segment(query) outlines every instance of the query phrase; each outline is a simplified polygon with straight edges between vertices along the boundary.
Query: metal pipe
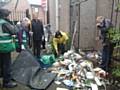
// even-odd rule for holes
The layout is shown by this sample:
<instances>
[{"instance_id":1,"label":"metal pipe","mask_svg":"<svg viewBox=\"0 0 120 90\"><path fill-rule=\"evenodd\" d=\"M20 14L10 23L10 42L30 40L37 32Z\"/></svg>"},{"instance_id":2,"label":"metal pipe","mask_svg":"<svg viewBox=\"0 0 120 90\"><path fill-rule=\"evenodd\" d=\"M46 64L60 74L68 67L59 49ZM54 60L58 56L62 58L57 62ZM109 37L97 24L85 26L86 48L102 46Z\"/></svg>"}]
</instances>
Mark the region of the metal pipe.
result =
<instances>
[{"instance_id":1,"label":"metal pipe","mask_svg":"<svg viewBox=\"0 0 120 90\"><path fill-rule=\"evenodd\" d=\"M72 38L71 46L71 50L74 50L74 41L77 30L77 26L78 22L76 20L74 27L74 32Z\"/></svg>"},{"instance_id":2,"label":"metal pipe","mask_svg":"<svg viewBox=\"0 0 120 90\"><path fill-rule=\"evenodd\" d=\"M78 13L78 25L79 23L78 28L78 49L80 49L80 33L81 23L80 19L81 20L80 16L81 12L80 14L81 10L81 8L79 7L81 7L79 3L78 10L79 10Z\"/></svg>"},{"instance_id":3,"label":"metal pipe","mask_svg":"<svg viewBox=\"0 0 120 90\"><path fill-rule=\"evenodd\" d=\"M119 0L118 1L116 5L116 8L117 8L116 11L115 22L115 26L117 29L117 24L118 12L119 8L117 6L118 6Z\"/></svg>"},{"instance_id":4,"label":"metal pipe","mask_svg":"<svg viewBox=\"0 0 120 90\"><path fill-rule=\"evenodd\" d=\"M50 18L49 17L49 0L47 0L47 24L51 23L49 21Z\"/></svg>"},{"instance_id":5,"label":"metal pipe","mask_svg":"<svg viewBox=\"0 0 120 90\"><path fill-rule=\"evenodd\" d=\"M111 16L111 23L113 19L113 15L114 5L114 0L112 0L112 5Z\"/></svg>"},{"instance_id":6,"label":"metal pipe","mask_svg":"<svg viewBox=\"0 0 120 90\"><path fill-rule=\"evenodd\" d=\"M15 9L16 11L19 1L19 0L17 0L15 6L14 10Z\"/></svg>"},{"instance_id":7,"label":"metal pipe","mask_svg":"<svg viewBox=\"0 0 120 90\"><path fill-rule=\"evenodd\" d=\"M59 28L59 2L60 1L56 0L56 29L58 32Z\"/></svg>"}]
</instances>

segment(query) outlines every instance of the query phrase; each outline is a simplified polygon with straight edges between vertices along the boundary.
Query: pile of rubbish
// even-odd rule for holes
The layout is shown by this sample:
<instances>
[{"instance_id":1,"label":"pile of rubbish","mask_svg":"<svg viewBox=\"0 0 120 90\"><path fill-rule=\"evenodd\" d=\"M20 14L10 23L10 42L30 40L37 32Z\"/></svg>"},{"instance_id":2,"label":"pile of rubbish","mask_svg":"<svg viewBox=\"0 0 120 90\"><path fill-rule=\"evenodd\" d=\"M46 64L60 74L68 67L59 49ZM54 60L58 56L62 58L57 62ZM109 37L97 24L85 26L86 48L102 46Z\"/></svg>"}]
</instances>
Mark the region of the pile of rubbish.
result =
<instances>
[{"instance_id":1,"label":"pile of rubbish","mask_svg":"<svg viewBox=\"0 0 120 90\"><path fill-rule=\"evenodd\" d=\"M87 90L85 89L89 90L87 89L94 90L106 90L105 80L106 72L100 68L94 67L93 61L91 60L96 60L97 63L97 60L101 58L98 53L94 52L85 53L81 51L80 50L79 54L77 53L73 50L70 50L63 54L65 55L61 56L58 58L57 59L55 63L53 63L53 66L47 70L53 73L57 73L57 78L55 80L55 84L59 85L60 84L64 84L69 87L81 90Z\"/></svg>"},{"instance_id":2,"label":"pile of rubbish","mask_svg":"<svg viewBox=\"0 0 120 90\"><path fill-rule=\"evenodd\" d=\"M100 53L94 51L92 52L84 52L80 50L79 49L79 53L77 53L73 50L70 50L64 53L64 55L62 55L56 59L55 59L54 55L49 53L41 56L41 63L42 61L44 65L53 65L47 69L47 70L40 67L40 65L34 56L29 51L25 50L23 51L22 51L16 59L12 66L13 71L12 74L13 78L17 81L25 85L27 85L33 88L38 89L42 89L46 90L46 89L54 80L54 83L58 85L63 84L69 88L77 90L106 90L106 72L100 68L96 67L101 58ZM46 61L47 60L49 61Z\"/></svg>"}]
</instances>

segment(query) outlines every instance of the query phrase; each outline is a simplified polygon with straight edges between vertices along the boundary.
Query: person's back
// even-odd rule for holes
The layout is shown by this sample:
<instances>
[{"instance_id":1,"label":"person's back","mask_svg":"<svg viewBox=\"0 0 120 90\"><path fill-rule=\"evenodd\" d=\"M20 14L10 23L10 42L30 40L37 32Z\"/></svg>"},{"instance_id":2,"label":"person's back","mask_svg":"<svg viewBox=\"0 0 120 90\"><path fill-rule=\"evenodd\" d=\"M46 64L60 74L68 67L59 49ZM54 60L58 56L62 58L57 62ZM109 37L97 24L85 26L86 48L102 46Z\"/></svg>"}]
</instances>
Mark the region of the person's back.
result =
<instances>
[{"instance_id":1,"label":"person's back","mask_svg":"<svg viewBox=\"0 0 120 90\"><path fill-rule=\"evenodd\" d=\"M39 60L41 51L42 41L42 37L44 37L44 33L43 26L42 22L40 21L36 15L34 15L33 18L31 25L32 24L33 40L33 52L35 56L36 56Z\"/></svg>"},{"instance_id":2,"label":"person's back","mask_svg":"<svg viewBox=\"0 0 120 90\"><path fill-rule=\"evenodd\" d=\"M56 56L60 54L63 54L65 51L65 46L68 39L69 39L67 34L66 33L61 31L57 31L55 34L55 35L52 41L53 45L53 49L55 50L52 50L56 52L54 52L55 56Z\"/></svg>"},{"instance_id":3,"label":"person's back","mask_svg":"<svg viewBox=\"0 0 120 90\"><path fill-rule=\"evenodd\" d=\"M32 26L33 36L33 40L41 40L43 35L44 35L43 26L41 21L37 19L33 19L32 22Z\"/></svg>"},{"instance_id":4,"label":"person's back","mask_svg":"<svg viewBox=\"0 0 120 90\"><path fill-rule=\"evenodd\" d=\"M60 31L60 32L62 36L60 37L56 37L56 35L53 39L53 44L54 42L54 41L58 44L64 43L65 44L68 39L68 35L64 32ZM59 36L59 35L58 34L58 36Z\"/></svg>"}]
</instances>

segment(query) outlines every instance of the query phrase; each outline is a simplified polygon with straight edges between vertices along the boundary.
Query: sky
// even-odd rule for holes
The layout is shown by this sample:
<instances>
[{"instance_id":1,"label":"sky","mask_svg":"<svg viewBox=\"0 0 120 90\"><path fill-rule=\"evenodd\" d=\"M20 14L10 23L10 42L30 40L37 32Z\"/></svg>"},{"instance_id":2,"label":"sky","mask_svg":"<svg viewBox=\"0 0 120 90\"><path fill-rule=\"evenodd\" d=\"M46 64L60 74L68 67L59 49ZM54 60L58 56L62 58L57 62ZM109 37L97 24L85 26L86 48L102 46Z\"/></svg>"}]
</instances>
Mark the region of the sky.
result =
<instances>
[{"instance_id":1,"label":"sky","mask_svg":"<svg viewBox=\"0 0 120 90\"><path fill-rule=\"evenodd\" d=\"M39 5L41 4L41 0L28 0L30 4L34 4Z\"/></svg>"}]
</instances>

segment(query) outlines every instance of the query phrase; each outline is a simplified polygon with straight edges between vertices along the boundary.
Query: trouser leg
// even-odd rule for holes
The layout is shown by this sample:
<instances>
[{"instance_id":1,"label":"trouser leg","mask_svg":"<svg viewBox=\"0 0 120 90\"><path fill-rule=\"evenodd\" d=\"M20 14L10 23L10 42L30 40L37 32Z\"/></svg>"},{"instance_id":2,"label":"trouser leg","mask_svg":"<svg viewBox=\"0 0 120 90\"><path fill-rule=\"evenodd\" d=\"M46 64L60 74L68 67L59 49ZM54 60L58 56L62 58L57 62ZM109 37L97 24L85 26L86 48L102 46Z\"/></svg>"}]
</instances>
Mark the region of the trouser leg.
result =
<instances>
[{"instance_id":1,"label":"trouser leg","mask_svg":"<svg viewBox=\"0 0 120 90\"><path fill-rule=\"evenodd\" d=\"M58 52L59 50L60 54L64 54L65 50L65 45L63 44L58 44Z\"/></svg>"},{"instance_id":2,"label":"trouser leg","mask_svg":"<svg viewBox=\"0 0 120 90\"><path fill-rule=\"evenodd\" d=\"M33 42L33 53L35 57L36 55L37 44L36 43L38 42L34 41Z\"/></svg>"},{"instance_id":3,"label":"trouser leg","mask_svg":"<svg viewBox=\"0 0 120 90\"><path fill-rule=\"evenodd\" d=\"M103 70L107 71L106 68L107 70L109 59L109 50L108 46L103 46L102 57L102 61L100 66Z\"/></svg>"},{"instance_id":4,"label":"trouser leg","mask_svg":"<svg viewBox=\"0 0 120 90\"><path fill-rule=\"evenodd\" d=\"M113 52L115 44L111 43L113 44L110 44L109 51L110 51L109 56L109 60L110 60L108 64L109 66L111 64L111 60L113 55Z\"/></svg>"},{"instance_id":5,"label":"trouser leg","mask_svg":"<svg viewBox=\"0 0 120 90\"><path fill-rule=\"evenodd\" d=\"M40 40L38 40L37 43L36 47L37 45L37 56L39 59L40 55L41 49L41 44L42 44Z\"/></svg>"},{"instance_id":6,"label":"trouser leg","mask_svg":"<svg viewBox=\"0 0 120 90\"><path fill-rule=\"evenodd\" d=\"M4 53L3 56L3 83L7 83L10 82L11 78L11 53Z\"/></svg>"}]
</instances>

